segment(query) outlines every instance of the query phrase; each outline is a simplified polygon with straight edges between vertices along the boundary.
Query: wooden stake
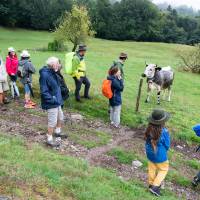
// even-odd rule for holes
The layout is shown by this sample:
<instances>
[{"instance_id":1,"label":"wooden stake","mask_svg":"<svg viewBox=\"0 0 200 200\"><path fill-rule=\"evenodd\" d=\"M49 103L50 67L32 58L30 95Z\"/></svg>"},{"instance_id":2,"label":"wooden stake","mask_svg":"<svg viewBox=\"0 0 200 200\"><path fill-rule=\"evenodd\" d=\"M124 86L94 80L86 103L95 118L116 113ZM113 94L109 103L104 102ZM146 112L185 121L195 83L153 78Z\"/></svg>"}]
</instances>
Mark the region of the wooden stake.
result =
<instances>
[{"instance_id":1,"label":"wooden stake","mask_svg":"<svg viewBox=\"0 0 200 200\"><path fill-rule=\"evenodd\" d=\"M136 108L135 111L138 112L139 110L139 104L140 106L139 102L140 104L141 91L143 83L143 79L141 76L140 80L138 92L136 104Z\"/></svg>"}]
</instances>

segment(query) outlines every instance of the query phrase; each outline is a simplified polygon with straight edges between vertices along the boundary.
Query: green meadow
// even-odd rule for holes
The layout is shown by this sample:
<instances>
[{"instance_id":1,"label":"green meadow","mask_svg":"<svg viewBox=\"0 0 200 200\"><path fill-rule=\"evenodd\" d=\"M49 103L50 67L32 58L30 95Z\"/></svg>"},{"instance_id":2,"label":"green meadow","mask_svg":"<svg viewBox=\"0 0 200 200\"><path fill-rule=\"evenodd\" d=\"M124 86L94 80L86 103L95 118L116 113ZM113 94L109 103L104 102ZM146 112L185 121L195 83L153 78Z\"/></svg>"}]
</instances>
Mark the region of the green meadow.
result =
<instances>
[{"instance_id":1,"label":"green meadow","mask_svg":"<svg viewBox=\"0 0 200 200\"><path fill-rule=\"evenodd\" d=\"M200 113L199 108L199 91L200 79L199 75L179 71L180 61L177 55L179 50L188 50L193 47L184 45L157 43L131 42L123 42L109 41L98 39L92 39L87 42L88 50L86 58L87 68L88 69L87 74L92 83L91 91L92 101L87 101L82 104L77 104L74 100L73 96L74 86L71 76L65 75L66 82L71 90L71 97L66 104L67 108L81 112L90 117L97 117L108 121L107 112L107 107L108 103L107 99L102 96L101 91L101 86L102 82L106 77L108 69L114 60L116 60L120 52L127 52L129 57L125 65L125 89L123 95L122 123L131 127L142 126L146 124L146 118L153 108L158 107L162 107L171 113L172 117L168 125L173 137L184 140L188 142L195 141L200 141L191 130L192 126L199 122L199 117ZM15 47L19 52L24 49L29 49L31 54L31 60L37 68L37 73L45 63L46 59L50 56L57 56L64 62L64 58L65 52L59 52L39 51L36 49L41 49L47 47L48 43L54 39L51 33L17 29L15 30L11 30L0 28L0 32L1 56L5 57L7 53L7 48L11 46ZM156 93L153 95L149 104L144 103L146 96L146 80L144 80L140 108L140 112L136 114L135 111L135 106L138 87L140 76L143 72L145 68L145 61L148 63L155 63L161 66L171 66L175 72L175 81L174 83L171 102L162 101L160 106L156 106ZM38 73L34 78L34 85L35 91L39 96L38 85ZM71 49L71 45L69 44L68 48Z\"/></svg>"},{"instance_id":2,"label":"green meadow","mask_svg":"<svg viewBox=\"0 0 200 200\"><path fill-rule=\"evenodd\" d=\"M97 39L93 38L88 41L88 50L86 58L87 70L87 74L91 82L91 96L94 98L81 104L75 102L73 94L74 88L74 83L72 78L65 74L65 79L71 91L69 100L66 102L65 109L83 114L87 119L96 118L108 121L108 100L101 93L101 89L102 81L106 78L108 70L114 60L116 60L120 52L124 52L128 53L128 59L125 65L125 88L123 95L122 124L131 127L143 127L147 124L146 119L153 108L160 107L170 112L172 117L167 126L169 129L173 139L182 140L190 145L196 145L200 140L195 135L192 130L192 126L200 122L199 99L200 79L199 75L184 72L179 69L180 61L177 55L179 50L190 50L192 47L184 45L157 43L131 42L120 42ZM9 136L2 132L0 136L0 194L12 194L13 198L24 200L52 199L61 200L151 200L158 199L148 193L146 186L141 181L133 179L129 181L125 181L116 175L115 169L108 170L103 168L90 166L86 160L67 156L53 150L48 149L38 144L27 144L24 138ZM5 59L8 47L12 46L17 50L18 56L23 49L29 49L31 56L31 60L37 69L37 73L34 77L33 83L34 91L36 95L35 101L40 102L38 81L40 68L44 66L48 57L52 56L56 56L61 59L64 66L64 57L66 52L52 52L44 50L53 39L52 33L17 29L7 29L0 27L0 55ZM145 69L145 61L148 63L155 63L161 66L166 66L170 65L175 71L175 79L171 102L162 101L160 106L156 105L157 101L156 93L153 95L149 104L144 103L146 96L146 80L144 80L140 105L140 112L135 114L135 106L138 86L141 75ZM172 149L169 154L171 162L171 169L166 181L182 186L190 188L190 181L197 171L199 167L199 161L196 159L186 160L185 155ZM93 148L105 145L112 139L112 135L102 132L87 130L80 130L79 124L75 128L71 127L74 132L69 134L69 139L80 145L86 147L89 151ZM146 173L147 161L143 151L143 142L140 138L129 142L135 142L133 149L128 150L120 146L112 149L105 154L112 156L116 159L118 163L131 166L132 161L136 159L143 163L142 173ZM166 188L162 200L173 200L178 198ZM38 113L38 110L26 111L35 115L44 117L45 113ZM100 139L96 141L87 140L87 135L94 135ZM34 124L39 129L46 129L46 124ZM10 105L20 113L24 109ZM17 120L15 116L10 116L10 119ZM0 117L4 121L6 116ZM70 52L71 43L68 46Z\"/></svg>"}]
</instances>

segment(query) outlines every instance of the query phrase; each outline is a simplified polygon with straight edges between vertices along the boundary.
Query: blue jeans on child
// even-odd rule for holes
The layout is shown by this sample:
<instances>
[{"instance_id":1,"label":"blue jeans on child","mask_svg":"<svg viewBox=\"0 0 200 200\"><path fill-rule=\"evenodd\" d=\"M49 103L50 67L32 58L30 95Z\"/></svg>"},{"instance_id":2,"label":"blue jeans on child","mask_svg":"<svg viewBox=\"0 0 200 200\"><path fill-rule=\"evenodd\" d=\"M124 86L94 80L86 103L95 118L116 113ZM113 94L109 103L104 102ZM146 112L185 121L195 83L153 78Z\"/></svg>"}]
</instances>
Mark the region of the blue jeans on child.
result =
<instances>
[{"instance_id":1,"label":"blue jeans on child","mask_svg":"<svg viewBox=\"0 0 200 200\"><path fill-rule=\"evenodd\" d=\"M30 94L30 88L28 84L24 84L24 88L25 94Z\"/></svg>"}]
</instances>

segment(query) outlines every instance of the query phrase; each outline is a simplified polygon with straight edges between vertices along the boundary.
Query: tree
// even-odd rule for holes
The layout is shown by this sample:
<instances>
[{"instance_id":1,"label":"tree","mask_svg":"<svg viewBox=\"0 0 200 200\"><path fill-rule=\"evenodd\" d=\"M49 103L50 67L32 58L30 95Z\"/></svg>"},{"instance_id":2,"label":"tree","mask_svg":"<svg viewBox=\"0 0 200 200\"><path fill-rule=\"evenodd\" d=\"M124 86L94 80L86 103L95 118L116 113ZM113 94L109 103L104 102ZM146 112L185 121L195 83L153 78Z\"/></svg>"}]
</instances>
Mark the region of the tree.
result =
<instances>
[{"instance_id":1,"label":"tree","mask_svg":"<svg viewBox=\"0 0 200 200\"><path fill-rule=\"evenodd\" d=\"M70 41L73 45L73 47L72 51L75 51L78 44L83 43L85 43L88 38L89 37L94 35L94 31L92 31L91 26L90 18L89 18L87 9L85 7L81 6L82 7L75 5L72 8L71 12L67 12L62 16L61 21L58 27L55 32L55 34L56 40L64 42Z\"/></svg>"}]
</instances>

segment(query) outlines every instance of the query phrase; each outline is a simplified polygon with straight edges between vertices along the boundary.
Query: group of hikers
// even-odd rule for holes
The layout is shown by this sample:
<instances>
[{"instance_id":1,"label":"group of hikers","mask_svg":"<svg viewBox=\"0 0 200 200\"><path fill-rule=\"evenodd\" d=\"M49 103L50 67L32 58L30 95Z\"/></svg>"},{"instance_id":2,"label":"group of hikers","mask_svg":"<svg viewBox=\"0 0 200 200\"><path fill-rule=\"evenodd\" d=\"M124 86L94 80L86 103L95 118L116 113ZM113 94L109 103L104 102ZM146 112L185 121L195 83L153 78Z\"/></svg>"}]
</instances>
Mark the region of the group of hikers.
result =
<instances>
[{"instance_id":1,"label":"group of hikers","mask_svg":"<svg viewBox=\"0 0 200 200\"><path fill-rule=\"evenodd\" d=\"M64 121L63 108L64 102L69 96L69 90L61 73L62 65L60 61L57 57L51 57L46 60L46 65L40 69L39 73L40 75L39 80L41 99L41 108L47 111L48 125L47 137L46 144L52 147L57 147L61 144L56 138L66 139L67 135L62 131L63 119ZM148 119L148 126L145 132L145 142L146 153L148 160L148 175L149 191L157 196L160 196L161 185L165 178L169 170L168 151L170 147L170 134L164 124L170 119L170 114L161 109L155 109L150 115ZM25 95L24 106L26 109L35 108L36 104L31 100L32 90L32 76L36 71L30 59L30 53L26 50L22 50L20 61L13 47L9 47L5 65L5 67L2 58L0 60L0 105L9 103L6 93L9 89L7 74L9 75L10 81L11 94L13 99L19 98L20 94L16 82L18 77L23 86ZM126 53L121 53L118 60L108 69L107 80L104 81L102 87L102 92L109 100L110 123L112 127L119 128L120 124L120 120L122 100L121 94L124 88L124 64L128 57ZM77 102L81 103L83 99L91 100L91 96L89 95L90 83L86 73L85 55L87 51L86 45L79 45L78 50L73 54L72 61L72 71L71 76L73 77L75 84L75 98ZM197 185L200 181L200 173L194 178L193 185ZM200 135L200 126L195 126L194 130L199 137ZM81 85L84 84L85 88L83 97L80 96Z\"/></svg>"}]
</instances>

